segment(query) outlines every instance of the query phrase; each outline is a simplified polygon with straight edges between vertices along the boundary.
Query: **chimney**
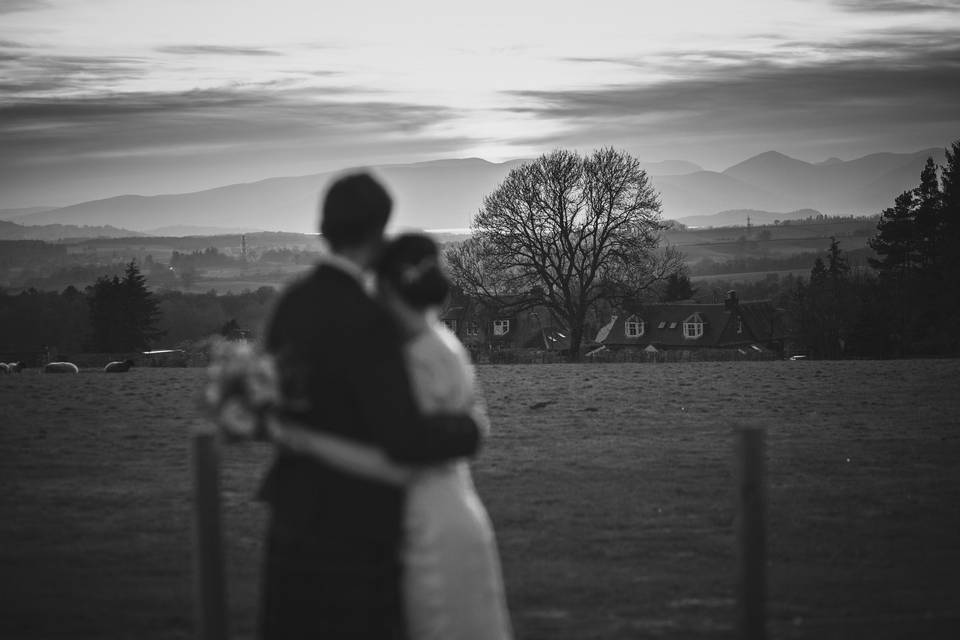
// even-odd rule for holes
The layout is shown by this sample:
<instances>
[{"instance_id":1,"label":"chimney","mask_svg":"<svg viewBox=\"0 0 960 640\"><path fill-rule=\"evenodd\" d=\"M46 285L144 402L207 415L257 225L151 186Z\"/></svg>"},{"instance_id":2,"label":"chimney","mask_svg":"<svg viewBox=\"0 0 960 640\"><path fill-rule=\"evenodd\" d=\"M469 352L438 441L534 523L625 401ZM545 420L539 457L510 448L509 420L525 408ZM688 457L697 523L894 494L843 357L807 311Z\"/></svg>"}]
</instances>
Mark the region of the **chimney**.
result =
<instances>
[{"instance_id":1,"label":"chimney","mask_svg":"<svg viewBox=\"0 0 960 640\"><path fill-rule=\"evenodd\" d=\"M738 304L738 299L737 294L735 290L728 290L724 302L725 309L730 310L735 309Z\"/></svg>"}]
</instances>

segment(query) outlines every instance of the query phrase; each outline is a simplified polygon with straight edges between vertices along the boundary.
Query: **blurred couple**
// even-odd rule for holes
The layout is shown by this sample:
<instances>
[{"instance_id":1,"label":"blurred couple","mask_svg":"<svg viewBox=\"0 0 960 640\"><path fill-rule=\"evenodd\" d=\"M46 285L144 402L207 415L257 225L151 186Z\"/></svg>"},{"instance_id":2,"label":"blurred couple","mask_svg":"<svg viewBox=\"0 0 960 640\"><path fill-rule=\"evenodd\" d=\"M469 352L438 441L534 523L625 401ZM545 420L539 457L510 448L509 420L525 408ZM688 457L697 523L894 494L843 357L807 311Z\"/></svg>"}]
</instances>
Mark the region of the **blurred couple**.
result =
<instances>
[{"instance_id":1,"label":"blurred couple","mask_svg":"<svg viewBox=\"0 0 960 640\"><path fill-rule=\"evenodd\" d=\"M468 357L458 339L439 323L437 312L450 287L439 265L437 247L428 236L409 234L385 241L383 235L393 206L389 194L369 173L346 174L329 187L323 199L320 230L331 250L308 277L287 288L267 327L265 349L276 358L284 403L266 422L277 451L260 491L270 508L260 619L263 640L302 638L393 640L508 640L512 637L495 538L488 516L473 487L467 459L476 453L488 424Z\"/></svg>"}]
</instances>

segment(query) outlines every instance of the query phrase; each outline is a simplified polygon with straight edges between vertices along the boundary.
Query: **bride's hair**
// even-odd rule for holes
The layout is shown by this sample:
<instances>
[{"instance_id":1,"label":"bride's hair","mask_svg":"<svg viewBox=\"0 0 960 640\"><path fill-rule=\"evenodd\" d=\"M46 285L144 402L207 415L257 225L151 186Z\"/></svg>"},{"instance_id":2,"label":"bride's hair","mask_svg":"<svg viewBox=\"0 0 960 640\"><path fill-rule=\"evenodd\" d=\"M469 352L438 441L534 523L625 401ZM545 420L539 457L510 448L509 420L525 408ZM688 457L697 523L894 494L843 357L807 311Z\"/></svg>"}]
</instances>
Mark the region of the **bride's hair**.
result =
<instances>
[{"instance_id":1,"label":"bride's hair","mask_svg":"<svg viewBox=\"0 0 960 640\"><path fill-rule=\"evenodd\" d=\"M388 242L383 249L377 264L377 275L380 280L390 284L407 304L417 309L423 309L442 304L449 293L450 285L440 266L438 248L434 241L426 235L409 233L400 235Z\"/></svg>"}]
</instances>

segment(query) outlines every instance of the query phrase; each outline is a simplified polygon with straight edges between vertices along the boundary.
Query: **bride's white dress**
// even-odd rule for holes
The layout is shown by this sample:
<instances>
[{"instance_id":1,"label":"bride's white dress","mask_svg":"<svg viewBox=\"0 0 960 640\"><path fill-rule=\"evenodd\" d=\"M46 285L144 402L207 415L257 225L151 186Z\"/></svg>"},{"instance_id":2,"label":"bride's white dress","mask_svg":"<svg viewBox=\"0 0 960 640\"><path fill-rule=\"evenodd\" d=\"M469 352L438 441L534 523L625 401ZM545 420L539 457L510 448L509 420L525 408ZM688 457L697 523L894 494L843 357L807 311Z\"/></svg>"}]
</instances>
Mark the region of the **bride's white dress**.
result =
<instances>
[{"instance_id":1,"label":"bride's white dress","mask_svg":"<svg viewBox=\"0 0 960 640\"><path fill-rule=\"evenodd\" d=\"M461 460L426 469L409 487L405 514L404 593L410 640L509 640L512 636L495 537L488 515L475 490L467 461ZM476 391L473 370L466 352L459 340L438 322L405 346L412 385L421 410L426 414L468 411L474 404Z\"/></svg>"}]
</instances>

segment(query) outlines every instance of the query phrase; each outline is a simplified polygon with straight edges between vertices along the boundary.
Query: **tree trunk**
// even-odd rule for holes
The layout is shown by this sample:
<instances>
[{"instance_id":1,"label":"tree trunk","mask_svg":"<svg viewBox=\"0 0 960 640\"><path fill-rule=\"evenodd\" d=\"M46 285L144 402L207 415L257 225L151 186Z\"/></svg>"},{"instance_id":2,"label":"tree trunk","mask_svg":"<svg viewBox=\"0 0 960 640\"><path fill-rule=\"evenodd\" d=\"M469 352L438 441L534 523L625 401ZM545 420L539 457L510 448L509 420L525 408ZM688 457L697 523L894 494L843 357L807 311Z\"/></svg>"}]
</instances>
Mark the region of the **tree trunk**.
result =
<instances>
[{"instance_id":1,"label":"tree trunk","mask_svg":"<svg viewBox=\"0 0 960 640\"><path fill-rule=\"evenodd\" d=\"M578 362L580 359L580 349L582 341L583 331L583 323L579 322L574 324L570 331L569 353L568 357L570 362Z\"/></svg>"}]
</instances>

